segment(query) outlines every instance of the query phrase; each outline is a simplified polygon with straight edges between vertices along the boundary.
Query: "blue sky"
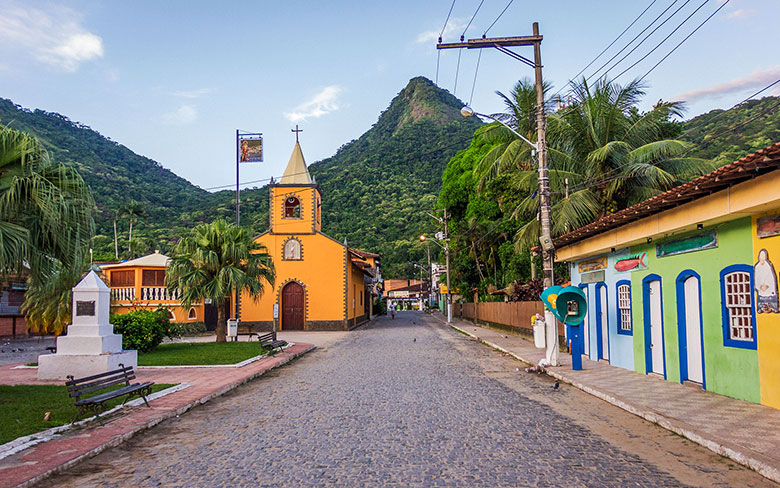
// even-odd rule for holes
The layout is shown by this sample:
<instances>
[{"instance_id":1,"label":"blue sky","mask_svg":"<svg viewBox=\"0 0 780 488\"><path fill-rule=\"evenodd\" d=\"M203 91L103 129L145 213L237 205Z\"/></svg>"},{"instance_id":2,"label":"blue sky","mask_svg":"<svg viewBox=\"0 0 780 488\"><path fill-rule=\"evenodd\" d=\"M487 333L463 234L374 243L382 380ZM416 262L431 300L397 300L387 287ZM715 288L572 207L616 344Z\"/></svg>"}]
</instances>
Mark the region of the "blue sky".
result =
<instances>
[{"instance_id":1,"label":"blue sky","mask_svg":"<svg viewBox=\"0 0 780 488\"><path fill-rule=\"evenodd\" d=\"M290 129L299 123L303 150L309 163L334 155L338 147L363 134L412 76L436 78L436 39L444 24L452 0L372 2L320 1L207 2L203 1L85 1L39 2L0 0L0 95L26 107L58 112L85 124L205 188L235 184L235 129L265 133L265 163L242 165L242 182L281 175L295 141ZM659 99L688 101L688 117L715 108L727 108L780 77L780 30L767 20L780 18L780 0L730 0L713 18L649 75L645 108ZM584 67L649 5L649 10L610 50L584 73L590 75L660 14L673 0L531 2L514 0L487 36L529 35L532 21L540 22L544 76L558 89ZM494 50L483 50L472 99L477 50L461 53L456 95L481 112L494 113L503 110L495 90L507 92L518 78L534 76L531 69ZM658 50L618 79L620 83L642 75L725 1L709 0ZM608 75L613 77L653 48L704 0L677 0L661 21L682 5L682 9ZM445 34L445 42L458 40L481 0L456 0ZM485 0L465 36L480 37L509 1ZM458 51L445 51L439 59L439 86L454 91ZM530 47L515 49L530 58Z\"/></svg>"}]
</instances>

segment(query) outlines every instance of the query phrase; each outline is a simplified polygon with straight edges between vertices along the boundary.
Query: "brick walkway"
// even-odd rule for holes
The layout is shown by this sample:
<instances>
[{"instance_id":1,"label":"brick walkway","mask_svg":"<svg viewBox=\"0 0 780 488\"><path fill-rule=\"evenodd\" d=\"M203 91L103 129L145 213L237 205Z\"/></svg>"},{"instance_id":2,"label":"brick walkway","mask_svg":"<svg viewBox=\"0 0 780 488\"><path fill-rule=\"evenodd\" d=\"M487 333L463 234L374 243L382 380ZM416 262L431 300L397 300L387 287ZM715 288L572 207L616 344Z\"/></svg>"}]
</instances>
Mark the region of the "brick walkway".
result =
<instances>
[{"instance_id":1,"label":"brick walkway","mask_svg":"<svg viewBox=\"0 0 780 488\"><path fill-rule=\"evenodd\" d=\"M259 360L240 368L197 368L139 369L137 373L138 381L153 381L160 384L187 383L190 387L150 402L151 409L144 406L129 408L129 412L113 416L102 426L97 425L67 433L0 460L0 487L26 486L67 468L110 447L120 444L137 433L173 416L180 414L292 360L314 349L313 344L297 343L274 356ZM0 384L12 385L19 384L62 384L62 381L41 381L37 379L37 369L13 369L14 365L0 366Z\"/></svg>"},{"instance_id":2,"label":"brick walkway","mask_svg":"<svg viewBox=\"0 0 780 488\"><path fill-rule=\"evenodd\" d=\"M560 353L561 366L548 368L548 374L689 439L715 452L751 468L770 479L780 483L780 410L720 395L609 365L605 361L595 362L583 356L583 371L571 370L571 355ZM453 318L452 325L458 330L529 363L536 364L546 355L544 350L535 348L531 342L518 336L510 335L488 328L476 326L471 322ZM435 313L435 318L445 321L441 314ZM740 419L737 429L734 419Z\"/></svg>"}]
</instances>

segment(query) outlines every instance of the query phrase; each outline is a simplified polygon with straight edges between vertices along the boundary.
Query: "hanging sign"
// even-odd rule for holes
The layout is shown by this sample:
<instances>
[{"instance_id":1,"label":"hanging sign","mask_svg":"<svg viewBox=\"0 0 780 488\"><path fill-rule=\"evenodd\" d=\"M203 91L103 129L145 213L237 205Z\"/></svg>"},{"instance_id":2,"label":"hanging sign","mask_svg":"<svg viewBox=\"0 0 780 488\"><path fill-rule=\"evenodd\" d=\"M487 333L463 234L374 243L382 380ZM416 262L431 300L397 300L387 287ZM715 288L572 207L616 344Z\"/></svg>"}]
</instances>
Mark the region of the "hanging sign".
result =
<instances>
[{"instance_id":1,"label":"hanging sign","mask_svg":"<svg viewBox=\"0 0 780 488\"><path fill-rule=\"evenodd\" d=\"M256 135L249 136L245 135L239 135L238 138L239 162L243 163L262 162L263 160L263 141L262 136Z\"/></svg>"}]
</instances>

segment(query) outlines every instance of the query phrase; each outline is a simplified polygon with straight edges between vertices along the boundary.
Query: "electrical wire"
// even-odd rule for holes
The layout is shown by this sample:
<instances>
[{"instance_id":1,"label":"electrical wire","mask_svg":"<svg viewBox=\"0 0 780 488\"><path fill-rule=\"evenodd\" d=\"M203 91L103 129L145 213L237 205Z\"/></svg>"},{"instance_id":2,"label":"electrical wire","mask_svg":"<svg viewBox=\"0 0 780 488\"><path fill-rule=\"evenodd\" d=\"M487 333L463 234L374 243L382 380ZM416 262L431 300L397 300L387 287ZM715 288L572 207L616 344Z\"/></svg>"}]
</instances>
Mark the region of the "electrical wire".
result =
<instances>
[{"instance_id":1,"label":"electrical wire","mask_svg":"<svg viewBox=\"0 0 780 488\"><path fill-rule=\"evenodd\" d=\"M728 4L730 0L726 0L724 3L700 24L687 36L679 43L665 56L652 67L648 72L643 75L641 79L643 79L649 75L652 71L666 59L689 38L697 31L708 21L724 7Z\"/></svg>"},{"instance_id":2,"label":"electrical wire","mask_svg":"<svg viewBox=\"0 0 780 488\"><path fill-rule=\"evenodd\" d=\"M694 15L709 2L709 0L705 0L690 14L671 32L660 42L641 58L612 78L614 80L618 78L644 60L663 44ZM665 56L656 66L669 56L675 50L673 49L670 53ZM695 29L691 34L682 41L677 47L695 32ZM725 6L726 2L721 7ZM643 77L640 79L644 79L644 75Z\"/></svg>"},{"instance_id":3,"label":"electrical wire","mask_svg":"<svg viewBox=\"0 0 780 488\"><path fill-rule=\"evenodd\" d=\"M468 106L472 106L473 97L475 89L476 82L477 80L477 76L481 59L482 50L480 49L479 51L478 58L475 70L474 78L473 82L470 96Z\"/></svg>"},{"instance_id":4,"label":"electrical wire","mask_svg":"<svg viewBox=\"0 0 780 488\"><path fill-rule=\"evenodd\" d=\"M662 27L686 6L692 0L685 0L685 2L679 7L668 17L660 24L657 26L626 54L616 62L601 75L598 79L603 79L611 70L615 68L634 52L656 32ZM708 0L705 0L705 4Z\"/></svg>"},{"instance_id":5,"label":"electrical wire","mask_svg":"<svg viewBox=\"0 0 780 488\"><path fill-rule=\"evenodd\" d=\"M450 8L439 36L439 42L441 43L443 35L449 20L455 4L456 0L453 0L453 1Z\"/></svg>"},{"instance_id":6,"label":"electrical wire","mask_svg":"<svg viewBox=\"0 0 780 488\"><path fill-rule=\"evenodd\" d=\"M461 42L463 42L466 33L471 24L479 11L485 0L481 0L480 3L469 21L461 36Z\"/></svg>"},{"instance_id":7,"label":"electrical wire","mask_svg":"<svg viewBox=\"0 0 780 488\"><path fill-rule=\"evenodd\" d=\"M484 38L487 34L489 30L493 27L504 14L511 5L512 4L514 0L510 0L506 6L501 12L498 16L490 25L484 32L482 37Z\"/></svg>"},{"instance_id":8,"label":"electrical wire","mask_svg":"<svg viewBox=\"0 0 780 488\"><path fill-rule=\"evenodd\" d=\"M605 53L639 20L658 0L653 0L622 32L605 48L583 68L575 75L570 79L575 79L579 76L585 71L599 58ZM562 87L552 95L554 97L560 93L564 88Z\"/></svg>"},{"instance_id":9,"label":"electrical wire","mask_svg":"<svg viewBox=\"0 0 780 488\"><path fill-rule=\"evenodd\" d=\"M609 64L632 44L645 32L650 28L670 9L676 4L678 0L673 0L671 4L665 9L647 26L641 31L619 51L615 54L592 74L585 81L589 80L605 67Z\"/></svg>"},{"instance_id":10,"label":"electrical wire","mask_svg":"<svg viewBox=\"0 0 780 488\"><path fill-rule=\"evenodd\" d=\"M459 72L460 59L461 60L462 49L458 49L458 58L456 67L455 82L454 81L453 95L456 95Z\"/></svg>"}]
</instances>

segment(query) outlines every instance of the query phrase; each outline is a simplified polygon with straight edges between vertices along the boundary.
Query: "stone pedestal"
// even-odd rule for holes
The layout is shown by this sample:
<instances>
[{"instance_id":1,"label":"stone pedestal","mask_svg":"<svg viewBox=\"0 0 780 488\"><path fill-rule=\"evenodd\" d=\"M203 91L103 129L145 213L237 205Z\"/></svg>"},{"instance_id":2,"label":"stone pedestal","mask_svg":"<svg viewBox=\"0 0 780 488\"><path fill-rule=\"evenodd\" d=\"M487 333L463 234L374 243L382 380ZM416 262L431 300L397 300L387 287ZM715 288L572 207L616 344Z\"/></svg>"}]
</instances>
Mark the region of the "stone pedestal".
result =
<instances>
[{"instance_id":1,"label":"stone pedestal","mask_svg":"<svg viewBox=\"0 0 780 488\"><path fill-rule=\"evenodd\" d=\"M68 374L78 378L106 372L121 367L118 365L137 367L137 350L122 350L122 336L113 333L113 326L109 323L110 305L110 290L92 270L73 290L73 319L67 330L67 335L57 338L57 353L40 355L38 359L38 379L67 379Z\"/></svg>"}]
</instances>

